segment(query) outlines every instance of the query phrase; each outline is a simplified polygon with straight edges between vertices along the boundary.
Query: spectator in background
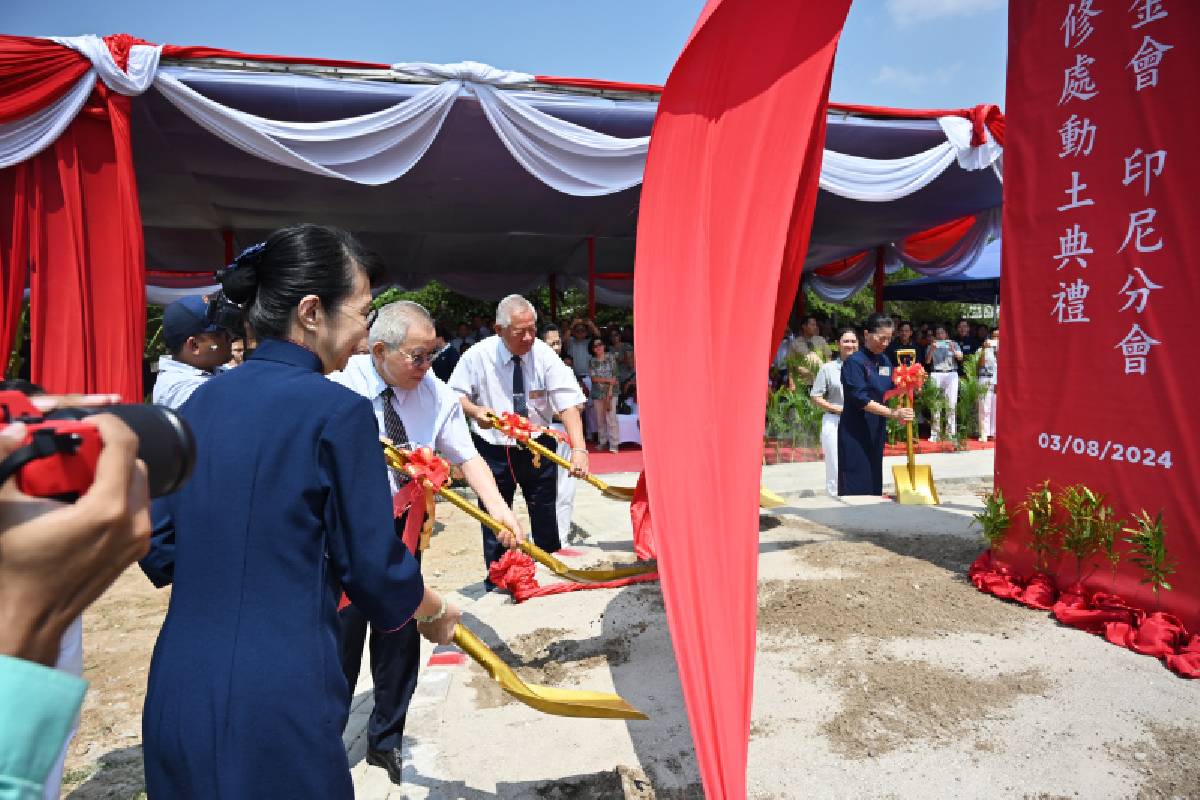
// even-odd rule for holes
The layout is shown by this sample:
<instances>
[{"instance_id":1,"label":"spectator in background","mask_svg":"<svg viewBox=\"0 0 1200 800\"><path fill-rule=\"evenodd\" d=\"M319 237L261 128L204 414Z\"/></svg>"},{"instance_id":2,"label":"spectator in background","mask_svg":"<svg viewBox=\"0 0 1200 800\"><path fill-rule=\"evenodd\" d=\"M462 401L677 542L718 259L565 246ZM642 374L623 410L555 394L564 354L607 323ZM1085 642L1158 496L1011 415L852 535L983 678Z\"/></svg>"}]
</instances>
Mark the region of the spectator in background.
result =
<instances>
[{"instance_id":1,"label":"spectator in background","mask_svg":"<svg viewBox=\"0 0 1200 800\"><path fill-rule=\"evenodd\" d=\"M926 362L930 367L930 376L932 380L945 397L947 402L947 435L952 441L956 436L956 412L959 384L959 370L964 357L963 351L957 342L949 340L947 328L944 324L938 324L934 329L935 339L927 351ZM936 442L940 440L941 420L941 409L935 409L931 425L930 442Z\"/></svg>"},{"instance_id":2,"label":"spectator in background","mask_svg":"<svg viewBox=\"0 0 1200 800\"><path fill-rule=\"evenodd\" d=\"M618 385L622 387L634 373L634 363L633 346L622 339L621 332L616 326L609 330L607 352L616 359Z\"/></svg>"},{"instance_id":3,"label":"spectator in background","mask_svg":"<svg viewBox=\"0 0 1200 800\"><path fill-rule=\"evenodd\" d=\"M435 327L435 357L431 368L435 375L444 382L448 380L460 357L460 353L448 340L448 331L444 324L438 323Z\"/></svg>"},{"instance_id":4,"label":"spectator in background","mask_svg":"<svg viewBox=\"0 0 1200 800\"><path fill-rule=\"evenodd\" d=\"M232 340L230 346L230 360L223 365L225 369L231 369L240 365L244 362L246 345L245 339L241 337L237 337Z\"/></svg>"},{"instance_id":5,"label":"spectator in background","mask_svg":"<svg viewBox=\"0 0 1200 800\"><path fill-rule=\"evenodd\" d=\"M476 340L466 322L458 323L456 336L450 342L461 356Z\"/></svg>"},{"instance_id":6,"label":"spectator in background","mask_svg":"<svg viewBox=\"0 0 1200 800\"><path fill-rule=\"evenodd\" d=\"M552 323L547 325L542 329L541 336L542 340L557 354L562 357L563 345L560 328L555 324Z\"/></svg>"},{"instance_id":7,"label":"spectator in background","mask_svg":"<svg viewBox=\"0 0 1200 800\"><path fill-rule=\"evenodd\" d=\"M990 331L990 337L984 340L980 351L981 355L977 365L978 380L983 392L978 400L979 442L986 442L990 437L994 439L996 434L996 397L995 392L997 373L997 358L999 329L995 328Z\"/></svg>"},{"instance_id":8,"label":"spectator in background","mask_svg":"<svg viewBox=\"0 0 1200 800\"><path fill-rule=\"evenodd\" d=\"M833 497L838 496L838 468L837 459L838 425L844 404L844 398L841 380L842 362L859 350L859 339L853 328L846 327L839 330L837 338L838 358L825 363L818 372L810 394L813 402L825 412L822 419L820 436L826 469L826 492Z\"/></svg>"},{"instance_id":9,"label":"spectator in background","mask_svg":"<svg viewBox=\"0 0 1200 800\"><path fill-rule=\"evenodd\" d=\"M164 310L162 327L163 339L169 353L160 357L157 378L152 395L153 403L177 409L185 403L196 389L213 376L217 368L229 361L231 346L229 331L209 322L207 315L207 304L201 297L186 297L167 306Z\"/></svg>"},{"instance_id":10,"label":"spectator in background","mask_svg":"<svg viewBox=\"0 0 1200 800\"><path fill-rule=\"evenodd\" d=\"M797 373L802 383L811 384L817 371L828 358L829 352L828 342L819 334L819 324L816 317L810 314L802 318L800 328L800 335L793 340L790 349L790 355L801 356L802 362L797 369Z\"/></svg>"},{"instance_id":11,"label":"spectator in background","mask_svg":"<svg viewBox=\"0 0 1200 800\"><path fill-rule=\"evenodd\" d=\"M589 361L591 357L591 339L600 337L600 332L591 320L581 319L575 319L571 326L572 338L564 346L565 352L572 356L576 375L581 378L588 375Z\"/></svg>"},{"instance_id":12,"label":"spectator in background","mask_svg":"<svg viewBox=\"0 0 1200 800\"><path fill-rule=\"evenodd\" d=\"M972 327L970 322L965 319L959 319L956 325L956 335L954 342L958 345L964 359L972 355L979 350L981 343L972 333ZM963 366L960 359L958 370L959 375L963 374Z\"/></svg>"},{"instance_id":13,"label":"spectator in background","mask_svg":"<svg viewBox=\"0 0 1200 800\"><path fill-rule=\"evenodd\" d=\"M922 322L919 326L915 335L915 340L923 349L927 350L933 340L932 324L927 322Z\"/></svg>"},{"instance_id":14,"label":"spectator in background","mask_svg":"<svg viewBox=\"0 0 1200 800\"><path fill-rule=\"evenodd\" d=\"M610 452L617 453L619 449L619 427L616 408L619 390L616 357L606 351L603 340L597 337L591 341L592 354L589 361L589 373L592 388L591 397L596 414L598 441L600 447L607 445Z\"/></svg>"},{"instance_id":15,"label":"spectator in background","mask_svg":"<svg viewBox=\"0 0 1200 800\"><path fill-rule=\"evenodd\" d=\"M571 531L571 520L577 479L566 470L559 469L557 477L556 512L560 541L568 542ZM562 355L562 339L559 327L551 322L542 329L541 338L564 362L574 372L570 357ZM572 456L570 443L565 436L558 441L557 454L568 462ZM560 416L556 414L550 427L563 433L567 433Z\"/></svg>"},{"instance_id":16,"label":"spectator in background","mask_svg":"<svg viewBox=\"0 0 1200 800\"><path fill-rule=\"evenodd\" d=\"M900 362L896 355L899 350L909 349L916 351L914 363L923 363L925 350L915 339L912 323L908 321L901 321L897 327L897 336L888 347L887 354L893 365L897 366Z\"/></svg>"},{"instance_id":17,"label":"spectator in background","mask_svg":"<svg viewBox=\"0 0 1200 800\"><path fill-rule=\"evenodd\" d=\"M484 317L478 314L474 314L471 318L471 332L476 343L494 334L493 330L485 324Z\"/></svg>"},{"instance_id":18,"label":"spectator in background","mask_svg":"<svg viewBox=\"0 0 1200 800\"><path fill-rule=\"evenodd\" d=\"M988 325L981 323L975 326L975 337L981 344L990 338L991 330Z\"/></svg>"}]
</instances>

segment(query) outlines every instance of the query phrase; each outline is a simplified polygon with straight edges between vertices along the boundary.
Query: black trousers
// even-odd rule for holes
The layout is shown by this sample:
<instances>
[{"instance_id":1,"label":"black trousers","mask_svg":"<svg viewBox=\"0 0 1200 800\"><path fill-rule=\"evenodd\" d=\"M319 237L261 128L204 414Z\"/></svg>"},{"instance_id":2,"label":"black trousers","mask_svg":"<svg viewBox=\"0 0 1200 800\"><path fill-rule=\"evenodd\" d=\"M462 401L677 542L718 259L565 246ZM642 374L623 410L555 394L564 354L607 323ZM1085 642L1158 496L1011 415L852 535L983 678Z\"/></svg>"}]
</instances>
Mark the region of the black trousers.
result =
<instances>
[{"instance_id":1,"label":"black trousers","mask_svg":"<svg viewBox=\"0 0 1200 800\"><path fill-rule=\"evenodd\" d=\"M415 621L411 621L395 632L381 632L370 626L370 663L374 687L374 705L368 724L368 744L371 750L387 751L401 746L407 711L416 687L420 662L420 639ZM339 613L341 628L341 663L352 695L358 678L364 645L367 640L369 620L356 606L350 604ZM402 532L403 520L397 520L397 536Z\"/></svg>"},{"instance_id":2,"label":"black trousers","mask_svg":"<svg viewBox=\"0 0 1200 800\"><path fill-rule=\"evenodd\" d=\"M551 553L561 549L556 513L557 477L558 466L544 457L539 467L534 467L531 453L522 446L507 447L492 445L473 433L474 445L489 466L503 499L511 507L517 486L521 487L530 515L533 542L539 547ZM485 568L501 558L506 550L487 526L481 526ZM536 440L552 451L558 447L554 437L544 435Z\"/></svg>"}]
</instances>

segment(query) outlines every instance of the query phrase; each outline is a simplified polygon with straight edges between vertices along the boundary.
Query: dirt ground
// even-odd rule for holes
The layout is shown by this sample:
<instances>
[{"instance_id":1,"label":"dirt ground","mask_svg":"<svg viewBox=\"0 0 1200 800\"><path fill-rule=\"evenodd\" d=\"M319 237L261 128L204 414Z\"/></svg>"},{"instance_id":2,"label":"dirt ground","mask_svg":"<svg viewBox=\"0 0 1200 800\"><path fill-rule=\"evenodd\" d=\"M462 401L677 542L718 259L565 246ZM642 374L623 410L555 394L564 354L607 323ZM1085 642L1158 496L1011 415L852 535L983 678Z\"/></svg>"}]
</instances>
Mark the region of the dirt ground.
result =
<instances>
[{"instance_id":1,"label":"dirt ground","mask_svg":"<svg viewBox=\"0 0 1200 800\"><path fill-rule=\"evenodd\" d=\"M979 594L963 577L980 548L972 538L937 535L898 536L867 530L837 530L809 519L784 515L763 518L764 566L759 592L759 652L755 718L751 733L752 776L758 748L793 754L802 736L819 735L831 759L868 771L923 750L964 747L977 764L999 758L1011 743L996 735L1029 702L1053 706L1068 667L1052 671L1007 663L1003 654L977 656L978 664L926 657L940 643L957 652L962 641L1007 643L1038 629L1058 629L1045 615ZM140 717L149 658L170 594L156 589L134 567L85 616L85 676L92 684L68 758L64 796L74 799L142 797ZM556 619L520 635L508 636L500 653L525 680L553 686L582 686L601 669L628 669L638 658L638 642L663 615L661 592L654 583L623 589L609 610L634 609L604 635L582 638ZM1128 772L1129 798L1200 798L1200 749L1196 745L1198 728L1186 720L1178 724L1147 713L1120 716L1121 733L1096 747L1097 755ZM478 526L449 507L439 506L440 525L425 563L426 579L435 587L469 596L482 576ZM647 797L672 798L699 797L692 753L684 752L621 768L651 777ZM621 798L621 773L614 770L530 785L526 796L544 798ZM520 709L482 670L472 665L466 679L478 714L514 713ZM788 696L814 690L805 723L787 716L771 695ZM1178 695L1180 680L1151 670L1154 679ZM994 796L1059 796L1062 792L1010 793L998 790ZM788 797L786 793L754 787L752 797ZM911 642L929 643L919 654L905 651ZM898 784L887 796L913 796ZM653 670L674 670L674 664L652 664ZM1135 657L1131 663L1141 670L1149 660Z\"/></svg>"}]
</instances>

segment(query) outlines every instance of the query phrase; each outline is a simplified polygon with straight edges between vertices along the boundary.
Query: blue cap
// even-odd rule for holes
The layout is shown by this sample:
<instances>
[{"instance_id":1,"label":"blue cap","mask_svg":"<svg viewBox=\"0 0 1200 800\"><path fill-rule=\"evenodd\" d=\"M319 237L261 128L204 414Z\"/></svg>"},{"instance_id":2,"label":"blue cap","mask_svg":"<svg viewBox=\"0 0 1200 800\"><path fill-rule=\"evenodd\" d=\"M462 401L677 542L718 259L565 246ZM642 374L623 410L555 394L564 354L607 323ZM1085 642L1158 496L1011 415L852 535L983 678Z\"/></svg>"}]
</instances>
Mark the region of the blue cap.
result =
<instances>
[{"instance_id":1,"label":"blue cap","mask_svg":"<svg viewBox=\"0 0 1200 800\"><path fill-rule=\"evenodd\" d=\"M172 352L178 349L189 337L221 330L220 326L210 323L207 314L207 303L199 296L189 296L170 304L164 309L162 330L165 345Z\"/></svg>"}]
</instances>

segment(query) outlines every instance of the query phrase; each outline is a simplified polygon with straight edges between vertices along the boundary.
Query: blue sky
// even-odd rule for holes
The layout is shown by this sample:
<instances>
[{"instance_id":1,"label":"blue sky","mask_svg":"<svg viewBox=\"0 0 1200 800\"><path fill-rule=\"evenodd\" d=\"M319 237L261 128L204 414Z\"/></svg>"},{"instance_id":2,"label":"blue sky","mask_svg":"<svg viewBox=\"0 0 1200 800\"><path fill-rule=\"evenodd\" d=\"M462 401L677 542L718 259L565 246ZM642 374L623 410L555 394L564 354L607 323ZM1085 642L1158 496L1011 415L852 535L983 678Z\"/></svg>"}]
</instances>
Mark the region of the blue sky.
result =
<instances>
[{"instance_id":1,"label":"blue sky","mask_svg":"<svg viewBox=\"0 0 1200 800\"><path fill-rule=\"evenodd\" d=\"M651 83L663 83L703 4L702 0L535 0L512 4L466 0L450 3L389 0L204 0L200 2L164 2L160 0L44 0L37 2L0 0L0 33L33 35L129 32L153 42L208 45L246 51L345 58L381 62L474 60L521 71ZM834 101L906 107L958 107L983 102L1003 103L1007 24L1005 0L855 0L841 41L832 88Z\"/></svg>"}]
</instances>

